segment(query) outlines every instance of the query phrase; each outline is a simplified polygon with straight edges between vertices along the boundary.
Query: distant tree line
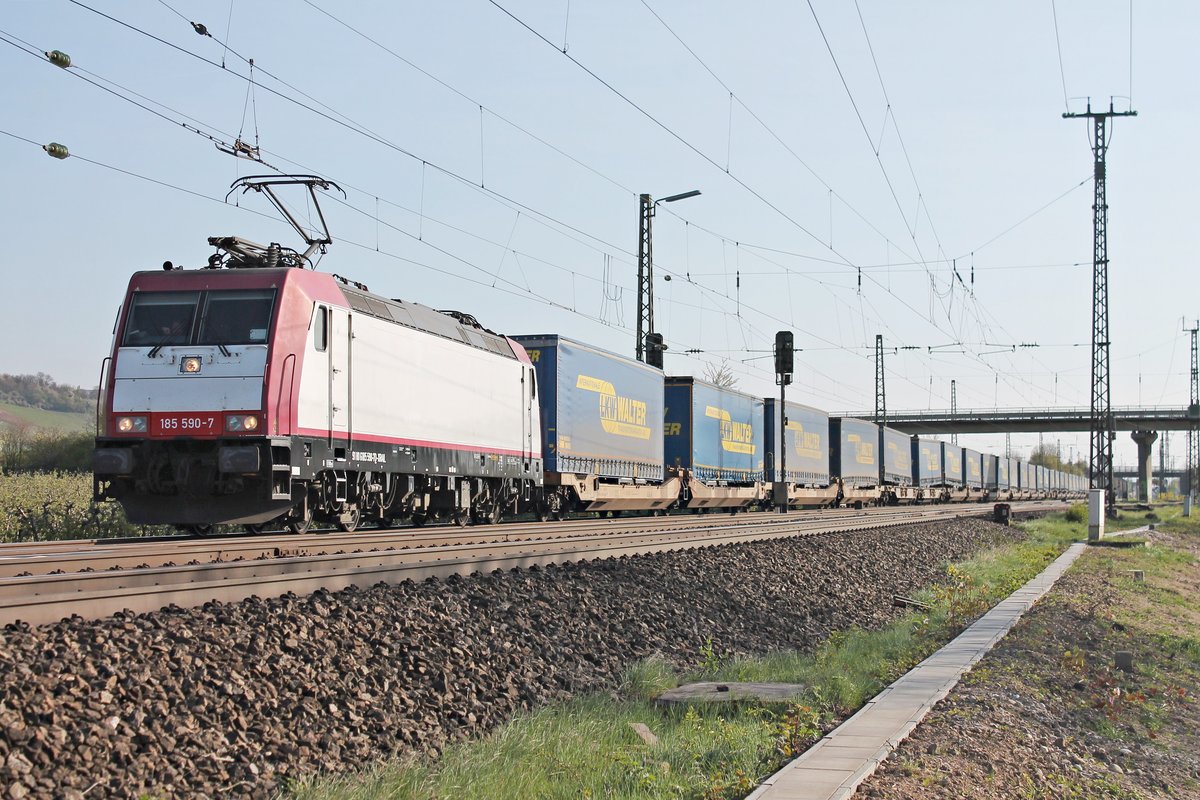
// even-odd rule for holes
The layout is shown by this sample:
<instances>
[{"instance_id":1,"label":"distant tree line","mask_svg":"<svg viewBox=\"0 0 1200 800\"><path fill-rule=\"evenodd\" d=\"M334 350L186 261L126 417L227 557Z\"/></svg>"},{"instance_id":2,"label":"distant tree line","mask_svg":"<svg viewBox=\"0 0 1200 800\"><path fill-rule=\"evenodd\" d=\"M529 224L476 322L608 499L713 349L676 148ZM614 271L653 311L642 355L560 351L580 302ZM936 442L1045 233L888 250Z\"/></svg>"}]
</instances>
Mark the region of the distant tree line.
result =
<instances>
[{"instance_id":1,"label":"distant tree line","mask_svg":"<svg viewBox=\"0 0 1200 800\"><path fill-rule=\"evenodd\" d=\"M49 375L39 373L35 375L20 375L0 374L0 402L21 406L61 412L87 412L95 407L96 389L85 389L56 383Z\"/></svg>"},{"instance_id":2,"label":"distant tree line","mask_svg":"<svg viewBox=\"0 0 1200 800\"><path fill-rule=\"evenodd\" d=\"M1072 474L1087 475L1087 463L1081 459L1073 462L1062 459L1057 448L1046 444L1040 444L1033 449L1029 460L1031 464L1047 467L1046 468Z\"/></svg>"}]
</instances>

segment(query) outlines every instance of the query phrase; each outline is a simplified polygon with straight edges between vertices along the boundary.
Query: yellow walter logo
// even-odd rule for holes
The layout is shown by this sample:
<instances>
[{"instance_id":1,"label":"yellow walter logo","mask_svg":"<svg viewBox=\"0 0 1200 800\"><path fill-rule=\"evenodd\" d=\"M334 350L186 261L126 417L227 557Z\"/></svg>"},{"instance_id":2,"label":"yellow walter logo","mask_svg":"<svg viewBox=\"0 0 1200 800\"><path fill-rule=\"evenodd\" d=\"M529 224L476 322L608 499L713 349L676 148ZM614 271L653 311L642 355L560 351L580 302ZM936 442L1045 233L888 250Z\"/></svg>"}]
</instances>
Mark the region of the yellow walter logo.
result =
<instances>
[{"instance_id":1,"label":"yellow walter logo","mask_svg":"<svg viewBox=\"0 0 1200 800\"><path fill-rule=\"evenodd\" d=\"M894 454L893 458L897 469L908 469L910 466L910 456L895 442L887 442L886 448Z\"/></svg>"},{"instance_id":2,"label":"yellow walter logo","mask_svg":"<svg viewBox=\"0 0 1200 800\"><path fill-rule=\"evenodd\" d=\"M647 404L643 401L618 395L612 383L580 374L577 379L576 388L597 393L599 397L599 414L602 427L605 432L614 435L646 440L650 438L651 430L647 423Z\"/></svg>"},{"instance_id":3,"label":"yellow walter logo","mask_svg":"<svg viewBox=\"0 0 1200 800\"><path fill-rule=\"evenodd\" d=\"M719 428L723 451L754 455L757 448L753 442L753 425L746 423L733 421L730 414L726 410L706 405L705 416L719 420Z\"/></svg>"},{"instance_id":4,"label":"yellow walter logo","mask_svg":"<svg viewBox=\"0 0 1200 800\"><path fill-rule=\"evenodd\" d=\"M801 422L789 420L786 424L786 430L794 432L795 451L800 457L818 459L822 457L822 449L821 436L819 432L806 432Z\"/></svg>"},{"instance_id":5,"label":"yellow walter logo","mask_svg":"<svg viewBox=\"0 0 1200 800\"><path fill-rule=\"evenodd\" d=\"M874 449L874 444L863 440L859 434L848 434L846 437L848 443L853 444L855 449L855 461L860 464L871 465L875 464Z\"/></svg>"}]
</instances>

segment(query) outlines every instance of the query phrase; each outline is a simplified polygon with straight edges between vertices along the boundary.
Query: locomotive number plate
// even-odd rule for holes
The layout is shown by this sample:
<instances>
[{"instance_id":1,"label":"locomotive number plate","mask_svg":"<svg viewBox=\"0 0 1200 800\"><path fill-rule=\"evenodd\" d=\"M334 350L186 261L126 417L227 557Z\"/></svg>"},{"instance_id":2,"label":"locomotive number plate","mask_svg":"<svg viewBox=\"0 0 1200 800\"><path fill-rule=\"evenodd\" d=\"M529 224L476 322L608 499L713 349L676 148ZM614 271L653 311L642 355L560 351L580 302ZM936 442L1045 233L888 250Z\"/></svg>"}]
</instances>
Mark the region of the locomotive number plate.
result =
<instances>
[{"instance_id":1,"label":"locomotive number plate","mask_svg":"<svg viewBox=\"0 0 1200 800\"><path fill-rule=\"evenodd\" d=\"M152 421L152 433L158 435L218 435L221 431L219 415L212 413L196 413L180 413L158 414L154 415Z\"/></svg>"}]
</instances>

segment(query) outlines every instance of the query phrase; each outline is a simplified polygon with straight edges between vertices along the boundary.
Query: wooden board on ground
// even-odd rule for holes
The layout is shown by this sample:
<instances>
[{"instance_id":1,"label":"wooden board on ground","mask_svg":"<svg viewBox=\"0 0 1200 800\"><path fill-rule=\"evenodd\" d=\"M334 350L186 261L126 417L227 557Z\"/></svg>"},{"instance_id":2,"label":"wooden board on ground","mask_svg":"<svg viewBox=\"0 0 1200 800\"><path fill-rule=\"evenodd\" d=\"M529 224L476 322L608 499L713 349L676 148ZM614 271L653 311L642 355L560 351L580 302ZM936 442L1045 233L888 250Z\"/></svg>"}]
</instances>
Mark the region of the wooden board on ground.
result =
<instances>
[{"instance_id":1,"label":"wooden board on ground","mask_svg":"<svg viewBox=\"0 0 1200 800\"><path fill-rule=\"evenodd\" d=\"M663 693L655 701L661 704L677 704L733 702L783 703L792 702L801 695L805 687L801 684L738 682L700 682L681 686Z\"/></svg>"}]
</instances>

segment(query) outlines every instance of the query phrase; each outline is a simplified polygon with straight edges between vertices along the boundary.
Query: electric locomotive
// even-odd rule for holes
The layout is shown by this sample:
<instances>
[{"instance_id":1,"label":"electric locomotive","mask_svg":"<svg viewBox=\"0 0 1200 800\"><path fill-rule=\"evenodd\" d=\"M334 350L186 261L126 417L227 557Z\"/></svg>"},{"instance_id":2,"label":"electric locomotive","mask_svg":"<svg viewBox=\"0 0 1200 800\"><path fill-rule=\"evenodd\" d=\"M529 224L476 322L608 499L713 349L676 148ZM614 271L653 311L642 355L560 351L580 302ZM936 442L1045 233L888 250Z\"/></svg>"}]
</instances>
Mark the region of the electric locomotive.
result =
<instances>
[{"instance_id":1,"label":"electric locomotive","mask_svg":"<svg viewBox=\"0 0 1200 800\"><path fill-rule=\"evenodd\" d=\"M219 250L204 269L138 272L131 279L117 322L101 389L103 410L93 463L95 498L119 500L133 523L172 524L204 533L215 524L240 524L253 529L274 521L301 532L317 520L351 531L362 522L448 520L494 522L502 515L531 509L542 481L542 449L534 370L522 346L484 328L472 316L373 295L361 284L304 268L311 253L329 239L312 238L298 226L311 247L304 255L273 244L265 247L233 236L208 240ZM274 197L270 187L297 180L261 179L249 186Z\"/></svg>"}]
</instances>

